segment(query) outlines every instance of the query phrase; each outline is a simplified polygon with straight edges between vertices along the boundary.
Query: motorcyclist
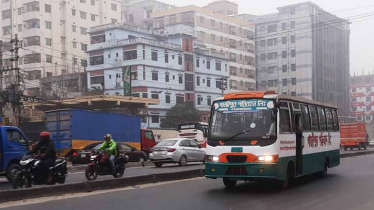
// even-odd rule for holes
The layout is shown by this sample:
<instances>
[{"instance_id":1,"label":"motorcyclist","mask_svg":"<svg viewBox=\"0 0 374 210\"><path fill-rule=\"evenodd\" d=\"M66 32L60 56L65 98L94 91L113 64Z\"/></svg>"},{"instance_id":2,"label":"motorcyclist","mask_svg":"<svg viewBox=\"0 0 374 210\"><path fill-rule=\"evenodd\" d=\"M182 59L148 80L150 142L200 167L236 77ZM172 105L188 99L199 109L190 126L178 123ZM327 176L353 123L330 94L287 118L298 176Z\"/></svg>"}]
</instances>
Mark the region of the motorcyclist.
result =
<instances>
[{"instance_id":1,"label":"motorcyclist","mask_svg":"<svg viewBox=\"0 0 374 210\"><path fill-rule=\"evenodd\" d=\"M106 134L104 137L105 141L104 142L99 148L99 150L103 150L109 153L110 157L110 164L112 172L114 173L115 166L114 163L115 158L118 154L117 153L117 146L115 142L112 138L111 134Z\"/></svg>"},{"instance_id":2,"label":"motorcyclist","mask_svg":"<svg viewBox=\"0 0 374 210\"><path fill-rule=\"evenodd\" d=\"M52 180L52 174L49 174L49 168L53 166L55 162L56 158L56 149L53 141L51 140L49 132L43 131L45 132L41 132L39 141L35 143L31 151L28 152L27 155L38 154L40 155L40 164L41 168L40 173L40 179L42 179L38 181L46 180L47 178L47 184L51 182Z\"/></svg>"}]
</instances>

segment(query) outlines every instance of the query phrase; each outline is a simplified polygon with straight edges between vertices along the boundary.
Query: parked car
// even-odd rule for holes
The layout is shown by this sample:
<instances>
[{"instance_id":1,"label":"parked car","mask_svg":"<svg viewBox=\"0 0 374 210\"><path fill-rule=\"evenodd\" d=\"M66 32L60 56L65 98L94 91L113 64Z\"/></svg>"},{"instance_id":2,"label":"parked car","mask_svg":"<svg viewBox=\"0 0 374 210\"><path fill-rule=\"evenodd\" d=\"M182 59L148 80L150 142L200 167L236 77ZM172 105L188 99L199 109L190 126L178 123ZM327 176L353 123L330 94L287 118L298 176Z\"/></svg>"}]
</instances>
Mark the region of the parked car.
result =
<instances>
[{"instance_id":1,"label":"parked car","mask_svg":"<svg viewBox=\"0 0 374 210\"><path fill-rule=\"evenodd\" d=\"M156 167L161 167L165 163L177 163L181 166L185 166L189 162L205 162L205 148L201 147L196 141L190 139L182 138L176 138L174 139L170 139L164 140L158 143L152 150L149 157Z\"/></svg>"},{"instance_id":2,"label":"parked car","mask_svg":"<svg viewBox=\"0 0 374 210\"><path fill-rule=\"evenodd\" d=\"M369 146L374 146L374 140L370 140L369 142Z\"/></svg>"},{"instance_id":3,"label":"parked car","mask_svg":"<svg viewBox=\"0 0 374 210\"><path fill-rule=\"evenodd\" d=\"M90 160L92 151L92 149L99 145L101 145L100 141L99 143L94 143L87 146L82 149L77 151L72 154L72 158L71 161L73 165L80 164L87 164L91 162Z\"/></svg>"}]
</instances>

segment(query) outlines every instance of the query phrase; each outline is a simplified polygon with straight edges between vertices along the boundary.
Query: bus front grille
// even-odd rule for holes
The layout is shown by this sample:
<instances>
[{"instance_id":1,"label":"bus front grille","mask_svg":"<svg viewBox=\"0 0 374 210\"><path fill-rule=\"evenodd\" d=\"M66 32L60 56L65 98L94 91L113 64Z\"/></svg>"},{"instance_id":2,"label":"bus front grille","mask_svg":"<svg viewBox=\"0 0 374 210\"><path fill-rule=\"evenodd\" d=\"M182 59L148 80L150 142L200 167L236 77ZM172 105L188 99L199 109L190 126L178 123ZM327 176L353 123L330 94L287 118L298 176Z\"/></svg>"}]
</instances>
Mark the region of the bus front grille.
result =
<instances>
[{"instance_id":1,"label":"bus front grille","mask_svg":"<svg viewBox=\"0 0 374 210\"><path fill-rule=\"evenodd\" d=\"M247 156L243 155L228 155L227 158L228 162L246 162L247 158Z\"/></svg>"},{"instance_id":2,"label":"bus front grille","mask_svg":"<svg viewBox=\"0 0 374 210\"><path fill-rule=\"evenodd\" d=\"M226 175L247 175L247 172L245 166L229 166L229 167L226 172Z\"/></svg>"}]
</instances>

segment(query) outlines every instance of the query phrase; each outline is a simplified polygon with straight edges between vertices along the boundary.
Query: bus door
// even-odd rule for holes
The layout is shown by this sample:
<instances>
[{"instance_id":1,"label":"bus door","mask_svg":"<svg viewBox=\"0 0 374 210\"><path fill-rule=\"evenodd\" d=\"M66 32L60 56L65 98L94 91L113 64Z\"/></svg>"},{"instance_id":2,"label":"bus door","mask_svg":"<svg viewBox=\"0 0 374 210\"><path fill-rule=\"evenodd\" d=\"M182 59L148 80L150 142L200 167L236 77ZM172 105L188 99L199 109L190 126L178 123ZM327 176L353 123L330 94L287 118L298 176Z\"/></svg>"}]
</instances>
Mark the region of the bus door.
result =
<instances>
[{"instance_id":1,"label":"bus door","mask_svg":"<svg viewBox=\"0 0 374 210\"><path fill-rule=\"evenodd\" d=\"M301 175L302 173L302 157L303 143L303 132L302 119L302 115L300 107L300 104L296 103L292 103L293 107L293 115L292 113L293 121L293 127L295 135L296 141L296 173L297 175Z\"/></svg>"}]
</instances>

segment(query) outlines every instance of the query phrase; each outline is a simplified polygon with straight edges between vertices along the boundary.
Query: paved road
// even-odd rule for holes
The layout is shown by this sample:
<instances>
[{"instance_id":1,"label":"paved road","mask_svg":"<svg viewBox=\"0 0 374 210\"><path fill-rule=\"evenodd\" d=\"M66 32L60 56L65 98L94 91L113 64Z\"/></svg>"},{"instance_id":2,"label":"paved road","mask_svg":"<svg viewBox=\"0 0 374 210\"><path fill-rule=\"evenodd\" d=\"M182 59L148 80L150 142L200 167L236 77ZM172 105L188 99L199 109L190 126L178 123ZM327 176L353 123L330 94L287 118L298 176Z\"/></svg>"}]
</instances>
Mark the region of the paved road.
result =
<instances>
[{"instance_id":1,"label":"paved road","mask_svg":"<svg viewBox=\"0 0 374 210\"><path fill-rule=\"evenodd\" d=\"M372 199L374 190L374 155L362 156L342 159L342 164L338 167L329 170L329 174L324 180L317 180L310 177L299 179L295 186L288 190L281 192L261 182L241 183L235 190L228 190L224 188L221 180L211 180L201 179L177 182L144 188L134 189L122 191L110 192L82 197L77 197L24 206L13 206L6 209L19 210L31 210L48 209L63 210L67 209L76 210L81 210L124 209L146 209L159 210L163 209L184 210L199 209L208 210L212 209L221 210L239 210L243 209L262 210L337 210L363 210L374 209L374 199Z\"/></svg>"},{"instance_id":2,"label":"paved road","mask_svg":"<svg viewBox=\"0 0 374 210\"><path fill-rule=\"evenodd\" d=\"M144 175L160 173L174 172L187 170L191 170L195 169L204 168L204 165L200 163L189 163L186 167L181 167L176 164L177 165L171 164L167 164L165 165L161 168L157 168L153 166L134 168L127 168L125 172L124 177L126 177ZM66 183L71 183L82 182L87 181L83 172L79 172L79 173L68 174L67 178ZM7 181L4 177L0 182L0 190L7 190L12 189L12 188L11 184L7 182ZM114 177L112 176L100 176L99 175L98 180L107 179L111 179Z\"/></svg>"}]
</instances>

